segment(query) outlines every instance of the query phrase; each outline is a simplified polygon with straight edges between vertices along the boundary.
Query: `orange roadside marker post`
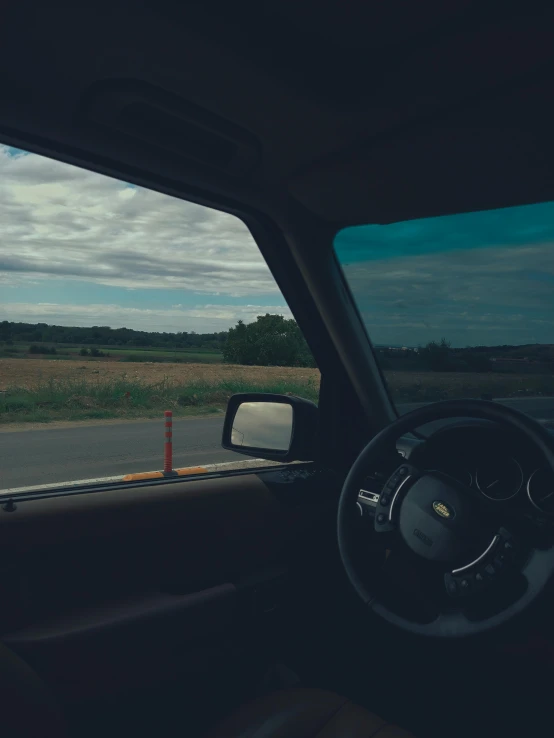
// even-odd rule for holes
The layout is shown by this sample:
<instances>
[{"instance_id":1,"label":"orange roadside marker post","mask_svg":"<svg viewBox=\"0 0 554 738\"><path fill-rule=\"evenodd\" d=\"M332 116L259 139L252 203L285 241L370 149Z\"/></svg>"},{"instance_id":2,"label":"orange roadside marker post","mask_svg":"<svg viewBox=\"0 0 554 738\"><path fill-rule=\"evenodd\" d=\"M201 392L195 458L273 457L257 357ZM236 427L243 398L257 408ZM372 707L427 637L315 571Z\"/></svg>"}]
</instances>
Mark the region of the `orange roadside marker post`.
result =
<instances>
[{"instance_id":1,"label":"orange roadside marker post","mask_svg":"<svg viewBox=\"0 0 554 738\"><path fill-rule=\"evenodd\" d=\"M164 461L164 465L163 469L164 475L171 473L173 469L172 468L172 411L164 410L165 428Z\"/></svg>"},{"instance_id":2,"label":"orange roadside marker post","mask_svg":"<svg viewBox=\"0 0 554 738\"><path fill-rule=\"evenodd\" d=\"M185 476L207 473L207 469L200 466L173 469L172 446L172 411L166 410L164 413L164 458L163 471L144 472L125 475L121 481L129 482Z\"/></svg>"}]
</instances>

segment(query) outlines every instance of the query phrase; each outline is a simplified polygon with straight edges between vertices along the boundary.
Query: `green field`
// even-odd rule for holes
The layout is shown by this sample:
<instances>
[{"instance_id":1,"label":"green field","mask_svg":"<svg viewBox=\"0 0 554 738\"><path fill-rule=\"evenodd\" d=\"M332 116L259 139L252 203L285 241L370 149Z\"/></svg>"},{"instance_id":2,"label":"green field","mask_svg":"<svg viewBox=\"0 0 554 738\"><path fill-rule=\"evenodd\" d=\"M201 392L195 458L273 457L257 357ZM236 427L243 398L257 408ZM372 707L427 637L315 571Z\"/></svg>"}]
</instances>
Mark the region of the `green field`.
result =
<instances>
[{"instance_id":1,"label":"green field","mask_svg":"<svg viewBox=\"0 0 554 738\"><path fill-rule=\"evenodd\" d=\"M70 360L74 359L94 361L104 359L117 359L121 361L144 362L211 363L219 363L223 360L221 352L215 349L192 348L170 349L143 347L122 347L105 345L94 347L107 355L103 357L80 356L81 347L89 350L93 347L73 344L42 343L35 342L36 347L56 348L56 354L39 354L32 360L38 360L42 358L54 360ZM1 355L7 358L25 358L29 352L30 344L15 343L11 346L2 348Z\"/></svg>"},{"instance_id":2,"label":"green field","mask_svg":"<svg viewBox=\"0 0 554 738\"><path fill-rule=\"evenodd\" d=\"M149 361L162 360L181 362L212 363L220 363L222 360L222 353L217 351L206 349L180 349L172 351L161 349L150 349L114 348L108 347L102 350L109 352L110 356L121 357L125 360L130 361Z\"/></svg>"}]
</instances>

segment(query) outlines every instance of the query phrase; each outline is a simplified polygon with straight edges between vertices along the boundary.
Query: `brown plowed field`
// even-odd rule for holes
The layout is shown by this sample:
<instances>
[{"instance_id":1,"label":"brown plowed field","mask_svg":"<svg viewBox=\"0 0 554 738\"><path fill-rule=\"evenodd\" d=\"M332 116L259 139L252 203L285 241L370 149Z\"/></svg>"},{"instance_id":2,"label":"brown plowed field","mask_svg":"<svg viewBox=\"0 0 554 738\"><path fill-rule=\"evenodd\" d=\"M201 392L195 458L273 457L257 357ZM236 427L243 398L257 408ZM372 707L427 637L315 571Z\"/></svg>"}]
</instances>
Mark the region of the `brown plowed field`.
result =
<instances>
[{"instance_id":1,"label":"brown plowed field","mask_svg":"<svg viewBox=\"0 0 554 738\"><path fill-rule=\"evenodd\" d=\"M30 361L26 359L0 359L0 391L15 386L30 389L51 379L70 379L89 380L96 383L104 378L112 379L126 377L135 381L141 381L149 384L161 381L165 378L184 384L188 382L204 381L216 383L226 379L242 379L256 383L263 383L282 380L305 380L319 378L319 372L314 369L279 367L267 367L241 366L224 364L188 363L127 363L108 361L64 361L43 359Z\"/></svg>"}]
</instances>

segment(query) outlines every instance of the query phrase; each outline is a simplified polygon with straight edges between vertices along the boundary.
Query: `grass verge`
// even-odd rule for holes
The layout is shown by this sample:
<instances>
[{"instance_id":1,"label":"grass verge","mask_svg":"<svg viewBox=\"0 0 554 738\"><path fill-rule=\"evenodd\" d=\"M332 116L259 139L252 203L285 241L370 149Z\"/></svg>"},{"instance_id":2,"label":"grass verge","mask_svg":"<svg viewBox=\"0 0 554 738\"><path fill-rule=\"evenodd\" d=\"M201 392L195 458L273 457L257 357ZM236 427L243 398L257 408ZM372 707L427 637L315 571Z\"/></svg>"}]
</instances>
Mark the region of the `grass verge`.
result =
<instances>
[{"instance_id":1,"label":"grass verge","mask_svg":"<svg viewBox=\"0 0 554 738\"><path fill-rule=\"evenodd\" d=\"M83 378L57 376L49 379L38 379L31 388L12 386L0 393L0 423L23 422L47 422L57 420L74 420L160 417L164 409L171 409L175 416L202 415L224 411L230 395L239 392L261 392L298 395L317 402L319 393L319 380L316 372L306 375L304 370L283 378L272 377L260 367L246 378L236 375L236 369L225 366L209 379L201 379L202 374L209 376L207 365L191 376L171 379L166 376L160 381L137 377L100 375ZM485 373L384 372L395 403L430 402L451 398L554 397L554 377L550 375L518 375Z\"/></svg>"},{"instance_id":2,"label":"grass verge","mask_svg":"<svg viewBox=\"0 0 554 738\"><path fill-rule=\"evenodd\" d=\"M175 416L197 415L214 413L223 411L231 395L240 392L262 392L297 395L317 401L319 392L317 383L311 377L303 381L255 382L232 378L213 382L195 380L185 384L165 379L160 382L150 383L122 378L118 379L104 378L97 382L66 378L49 380L38 384L33 388L9 387L0 397L0 422L47 422L57 420L70 420L159 417L167 409L172 410Z\"/></svg>"}]
</instances>

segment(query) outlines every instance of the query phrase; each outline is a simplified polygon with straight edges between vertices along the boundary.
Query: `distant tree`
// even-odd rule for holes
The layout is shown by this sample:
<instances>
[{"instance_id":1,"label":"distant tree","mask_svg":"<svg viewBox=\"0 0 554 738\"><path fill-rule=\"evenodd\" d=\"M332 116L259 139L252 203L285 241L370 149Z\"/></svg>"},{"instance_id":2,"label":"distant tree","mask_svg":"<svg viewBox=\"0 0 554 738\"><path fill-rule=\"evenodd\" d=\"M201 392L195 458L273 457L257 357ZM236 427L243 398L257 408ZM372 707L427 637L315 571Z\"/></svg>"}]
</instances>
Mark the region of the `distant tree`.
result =
<instances>
[{"instance_id":1,"label":"distant tree","mask_svg":"<svg viewBox=\"0 0 554 738\"><path fill-rule=\"evenodd\" d=\"M5 320L0 322L0 341L5 341L9 340L12 336L12 325L9 321Z\"/></svg>"},{"instance_id":2,"label":"distant tree","mask_svg":"<svg viewBox=\"0 0 554 738\"><path fill-rule=\"evenodd\" d=\"M227 340L223 347L223 355L225 362L250 365L299 366L315 366L315 363L304 338L294 319L286 319L280 315L267 314L258 316L255 322L246 325L242 320L238 321L237 325L229 330Z\"/></svg>"},{"instance_id":3,"label":"distant tree","mask_svg":"<svg viewBox=\"0 0 554 738\"><path fill-rule=\"evenodd\" d=\"M29 347L29 354L38 354L53 355L58 353L55 347L39 346L34 344Z\"/></svg>"},{"instance_id":4,"label":"distant tree","mask_svg":"<svg viewBox=\"0 0 554 738\"><path fill-rule=\"evenodd\" d=\"M467 370L473 372L488 372L492 371L492 364L489 357L479 352L470 351L465 353L464 354L464 360L467 365Z\"/></svg>"},{"instance_id":5,"label":"distant tree","mask_svg":"<svg viewBox=\"0 0 554 738\"><path fill-rule=\"evenodd\" d=\"M388 370L392 369L392 363L389 357L389 351L381 349L377 351L378 364L382 370Z\"/></svg>"},{"instance_id":6,"label":"distant tree","mask_svg":"<svg viewBox=\"0 0 554 738\"><path fill-rule=\"evenodd\" d=\"M84 356L88 356L89 354L88 349L84 347L82 347L79 352L79 355Z\"/></svg>"},{"instance_id":7,"label":"distant tree","mask_svg":"<svg viewBox=\"0 0 554 738\"><path fill-rule=\"evenodd\" d=\"M225 362L240 364L253 364L255 356L255 348L250 345L251 341L249 341L250 335L244 322L240 319L235 328L230 328L227 340L223 348L223 357Z\"/></svg>"},{"instance_id":8,"label":"distant tree","mask_svg":"<svg viewBox=\"0 0 554 738\"><path fill-rule=\"evenodd\" d=\"M419 350L419 356L424 368L434 371L451 371L455 368L451 355L451 344L445 338L441 338L440 342L432 341Z\"/></svg>"},{"instance_id":9,"label":"distant tree","mask_svg":"<svg viewBox=\"0 0 554 738\"><path fill-rule=\"evenodd\" d=\"M99 349L95 346L94 346L90 348L90 355L97 358L102 357L109 355L110 354L107 354L103 351Z\"/></svg>"}]
</instances>

